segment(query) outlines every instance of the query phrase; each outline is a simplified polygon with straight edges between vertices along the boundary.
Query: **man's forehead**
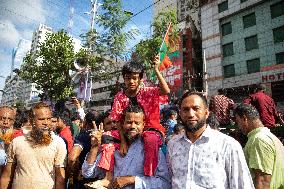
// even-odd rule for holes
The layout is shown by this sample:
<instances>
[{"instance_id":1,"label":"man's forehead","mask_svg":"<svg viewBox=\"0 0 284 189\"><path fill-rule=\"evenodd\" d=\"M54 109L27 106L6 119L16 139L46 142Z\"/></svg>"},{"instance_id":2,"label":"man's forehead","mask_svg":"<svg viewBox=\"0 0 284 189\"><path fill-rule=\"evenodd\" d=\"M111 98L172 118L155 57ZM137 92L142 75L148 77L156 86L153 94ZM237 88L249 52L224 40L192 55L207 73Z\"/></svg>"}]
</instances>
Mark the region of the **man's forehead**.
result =
<instances>
[{"instance_id":1,"label":"man's forehead","mask_svg":"<svg viewBox=\"0 0 284 189\"><path fill-rule=\"evenodd\" d=\"M129 73L125 74L125 77L139 77L139 73L137 72L131 72L133 73Z\"/></svg>"},{"instance_id":2,"label":"man's forehead","mask_svg":"<svg viewBox=\"0 0 284 189\"><path fill-rule=\"evenodd\" d=\"M51 115L52 114L50 109L46 107L41 107L43 108L36 109L34 110L35 114L35 115L39 116L46 115Z\"/></svg>"},{"instance_id":3,"label":"man's forehead","mask_svg":"<svg viewBox=\"0 0 284 189\"><path fill-rule=\"evenodd\" d=\"M183 99L181 103L181 107L192 106L203 106L204 104L204 103L201 97L197 95L191 95Z\"/></svg>"},{"instance_id":4,"label":"man's forehead","mask_svg":"<svg viewBox=\"0 0 284 189\"><path fill-rule=\"evenodd\" d=\"M131 119L129 118L133 119L137 119L144 118L144 114L141 112L138 113L134 112L126 112L125 117L127 119Z\"/></svg>"},{"instance_id":5,"label":"man's forehead","mask_svg":"<svg viewBox=\"0 0 284 189\"><path fill-rule=\"evenodd\" d=\"M1 115L9 113L10 114L14 116L15 116L15 111L12 109L7 107L3 107L1 108L0 109L0 113Z\"/></svg>"}]
</instances>

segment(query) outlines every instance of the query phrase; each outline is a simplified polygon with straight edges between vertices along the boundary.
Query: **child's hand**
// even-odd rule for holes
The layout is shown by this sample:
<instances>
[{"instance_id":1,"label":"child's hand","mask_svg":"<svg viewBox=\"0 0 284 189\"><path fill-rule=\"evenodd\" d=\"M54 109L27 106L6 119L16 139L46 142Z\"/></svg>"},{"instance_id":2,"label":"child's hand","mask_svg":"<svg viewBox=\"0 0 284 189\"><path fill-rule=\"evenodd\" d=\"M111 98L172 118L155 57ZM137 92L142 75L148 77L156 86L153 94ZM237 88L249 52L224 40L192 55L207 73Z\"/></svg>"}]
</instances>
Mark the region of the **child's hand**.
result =
<instances>
[{"instance_id":1,"label":"child's hand","mask_svg":"<svg viewBox=\"0 0 284 189\"><path fill-rule=\"evenodd\" d=\"M160 63L160 59L159 55L156 55L154 58L153 62L152 63L154 67L155 71L157 68L159 70Z\"/></svg>"},{"instance_id":2,"label":"child's hand","mask_svg":"<svg viewBox=\"0 0 284 189\"><path fill-rule=\"evenodd\" d=\"M125 141L121 141L120 148L120 152L121 156L125 156L126 155L128 150L128 146Z\"/></svg>"}]
</instances>

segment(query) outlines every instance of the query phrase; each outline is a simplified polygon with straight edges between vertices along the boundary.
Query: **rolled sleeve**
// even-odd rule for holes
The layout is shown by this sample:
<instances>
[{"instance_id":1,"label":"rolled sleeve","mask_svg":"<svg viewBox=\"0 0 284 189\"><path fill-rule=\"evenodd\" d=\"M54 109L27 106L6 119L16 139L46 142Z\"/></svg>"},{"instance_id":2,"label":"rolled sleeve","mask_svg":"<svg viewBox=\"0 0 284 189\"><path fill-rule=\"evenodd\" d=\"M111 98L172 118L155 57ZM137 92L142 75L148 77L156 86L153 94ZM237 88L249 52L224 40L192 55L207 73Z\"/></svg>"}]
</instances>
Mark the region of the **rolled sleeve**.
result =
<instances>
[{"instance_id":1,"label":"rolled sleeve","mask_svg":"<svg viewBox=\"0 0 284 189\"><path fill-rule=\"evenodd\" d=\"M105 171L104 171L101 169L97 167L99 161L101 157L101 154L98 155L96 161L92 164L87 163L86 157L87 159L88 153L85 158L84 162L82 166L82 174L84 178L94 178L103 179L105 175Z\"/></svg>"}]
</instances>

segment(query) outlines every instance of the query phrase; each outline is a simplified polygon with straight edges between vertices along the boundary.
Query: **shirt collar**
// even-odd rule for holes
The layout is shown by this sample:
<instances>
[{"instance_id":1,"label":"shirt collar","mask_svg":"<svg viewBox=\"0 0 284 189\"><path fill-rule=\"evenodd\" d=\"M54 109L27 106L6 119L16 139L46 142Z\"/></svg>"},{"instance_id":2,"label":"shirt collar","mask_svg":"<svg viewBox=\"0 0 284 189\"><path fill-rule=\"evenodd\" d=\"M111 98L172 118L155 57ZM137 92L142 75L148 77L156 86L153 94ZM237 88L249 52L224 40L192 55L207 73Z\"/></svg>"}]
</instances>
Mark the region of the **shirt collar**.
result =
<instances>
[{"instance_id":1,"label":"shirt collar","mask_svg":"<svg viewBox=\"0 0 284 189\"><path fill-rule=\"evenodd\" d=\"M248 137L250 137L262 131L266 132L269 131L267 132L271 131L266 127L258 127L260 128L256 128L251 131L248 133Z\"/></svg>"},{"instance_id":2,"label":"shirt collar","mask_svg":"<svg viewBox=\"0 0 284 189\"><path fill-rule=\"evenodd\" d=\"M213 128L212 130L208 124L206 127L206 128L202 134L195 142L199 141L200 140L209 140L210 136L212 136L212 132ZM186 134L186 132L180 136L180 139L187 140L185 141L189 141L191 142L188 138Z\"/></svg>"}]
</instances>

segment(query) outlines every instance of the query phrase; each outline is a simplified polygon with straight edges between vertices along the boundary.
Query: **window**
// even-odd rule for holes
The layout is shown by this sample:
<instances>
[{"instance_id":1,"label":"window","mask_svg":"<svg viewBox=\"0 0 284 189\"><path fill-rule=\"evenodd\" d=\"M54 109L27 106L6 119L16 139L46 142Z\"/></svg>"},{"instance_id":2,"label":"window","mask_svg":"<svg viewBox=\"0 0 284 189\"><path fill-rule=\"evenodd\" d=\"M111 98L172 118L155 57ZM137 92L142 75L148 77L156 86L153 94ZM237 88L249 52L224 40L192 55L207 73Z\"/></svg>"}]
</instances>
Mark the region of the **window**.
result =
<instances>
[{"instance_id":1,"label":"window","mask_svg":"<svg viewBox=\"0 0 284 189\"><path fill-rule=\"evenodd\" d=\"M224 12L222 11L228 10L228 1L225 1L219 4L218 5L218 9L219 13Z\"/></svg>"},{"instance_id":2,"label":"window","mask_svg":"<svg viewBox=\"0 0 284 189\"><path fill-rule=\"evenodd\" d=\"M255 13L251 13L251 14L244 16L243 17L243 24L244 28L246 28L256 25L256 20Z\"/></svg>"},{"instance_id":3,"label":"window","mask_svg":"<svg viewBox=\"0 0 284 189\"><path fill-rule=\"evenodd\" d=\"M260 72L260 60L259 58L255 58L257 59L247 60L247 68L248 74L259 72Z\"/></svg>"},{"instance_id":4,"label":"window","mask_svg":"<svg viewBox=\"0 0 284 189\"><path fill-rule=\"evenodd\" d=\"M277 53L276 56L276 64L284 64L284 52L279 52L281 53Z\"/></svg>"},{"instance_id":5,"label":"window","mask_svg":"<svg viewBox=\"0 0 284 189\"><path fill-rule=\"evenodd\" d=\"M274 4L270 6L271 16L272 19L278 17L282 15L284 15L284 1L280 1L280 2Z\"/></svg>"},{"instance_id":6,"label":"window","mask_svg":"<svg viewBox=\"0 0 284 189\"><path fill-rule=\"evenodd\" d=\"M224 36L232 33L232 29L231 22L230 22L223 24L221 27L222 31L222 35Z\"/></svg>"},{"instance_id":7,"label":"window","mask_svg":"<svg viewBox=\"0 0 284 189\"><path fill-rule=\"evenodd\" d=\"M245 45L246 51L249 51L254 49L258 49L258 42L257 35L256 35L249 37L245 38Z\"/></svg>"},{"instance_id":8,"label":"window","mask_svg":"<svg viewBox=\"0 0 284 189\"><path fill-rule=\"evenodd\" d=\"M233 47L233 43L228 43L230 44L226 44L222 46L223 52L223 56L225 57L230 56L234 54Z\"/></svg>"},{"instance_id":9,"label":"window","mask_svg":"<svg viewBox=\"0 0 284 189\"><path fill-rule=\"evenodd\" d=\"M248 1L246 0L240 0L241 3Z\"/></svg>"},{"instance_id":10,"label":"window","mask_svg":"<svg viewBox=\"0 0 284 189\"><path fill-rule=\"evenodd\" d=\"M235 71L234 64L230 65L228 65L223 67L224 69L224 77L227 78L235 76Z\"/></svg>"},{"instance_id":11,"label":"window","mask_svg":"<svg viewBox=\"0 0 284 189\"><path fill-rule=\"evenodd\" d=\"M284 26L281 26L281 27L273 29L274 44L275 43L283 42L284 40Z\"/></svg>"}]
</instances>

